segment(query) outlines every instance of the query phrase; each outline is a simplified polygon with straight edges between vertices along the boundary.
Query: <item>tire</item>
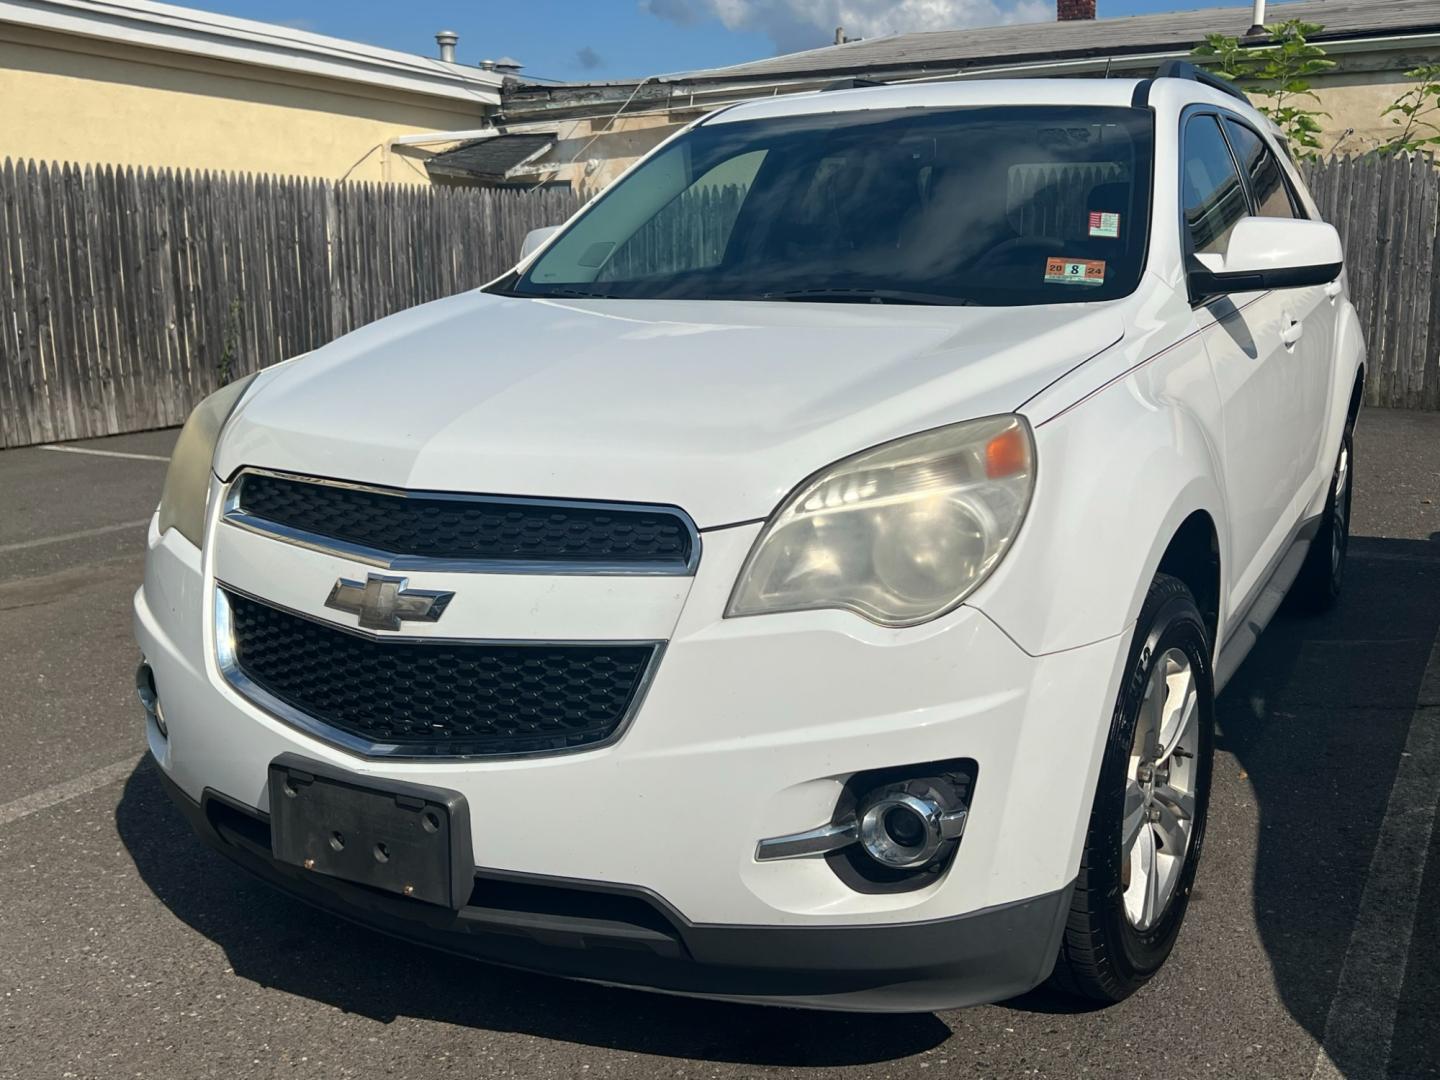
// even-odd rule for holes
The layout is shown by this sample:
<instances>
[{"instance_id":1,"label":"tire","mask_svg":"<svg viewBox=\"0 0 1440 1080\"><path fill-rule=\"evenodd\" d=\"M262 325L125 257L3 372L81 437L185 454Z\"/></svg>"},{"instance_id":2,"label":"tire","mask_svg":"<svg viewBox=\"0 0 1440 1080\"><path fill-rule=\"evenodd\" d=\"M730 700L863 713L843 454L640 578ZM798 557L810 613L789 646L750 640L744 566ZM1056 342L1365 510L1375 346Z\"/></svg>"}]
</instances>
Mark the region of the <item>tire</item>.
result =
<instances>
[{"instance_id":1,"label":"tire","mask_svg":"<svg viewBox=\"0 0 1440 1080\"><path fill-rule=\"evenodd\" d=\"M1124 1000L1147 982L1167 960L1183 922L1203 845L1213 765L1213 683L1207 627L1190 591L1181 580L1160 573L1151 584L1139 618L1102 763L1084 849L1059 956L1049 985L1065 994L1106 1005ZM1156 728L1178 748L1169 755L1150 733ZM1188 826L1172 808L1186 805L1188 791Z\"/></svg>"},{"instance_id":2,"label":"tire","mask_svg":"<svg viewBox=\"0 0 1440 1080\"><path fill-rule=\"evenodd\" d=\"M1316 614L1332 609L1339 599L1343 583L1346 557L1348 549L1354 469L1353 427L1346 425L1321 522L1306 558L1287 597L1288 606L1292 611Z\"/></svg>"}]
</instances>

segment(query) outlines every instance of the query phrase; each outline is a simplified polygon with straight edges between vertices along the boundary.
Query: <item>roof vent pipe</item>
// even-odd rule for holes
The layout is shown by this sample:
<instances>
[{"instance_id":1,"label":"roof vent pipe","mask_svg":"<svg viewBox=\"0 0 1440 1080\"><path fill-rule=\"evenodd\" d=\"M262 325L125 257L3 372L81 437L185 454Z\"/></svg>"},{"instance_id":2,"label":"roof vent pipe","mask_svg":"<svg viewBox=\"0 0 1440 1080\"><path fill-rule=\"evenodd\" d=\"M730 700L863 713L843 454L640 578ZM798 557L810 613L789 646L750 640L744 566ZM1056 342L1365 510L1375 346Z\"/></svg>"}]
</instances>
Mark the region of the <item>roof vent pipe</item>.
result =
<instances>
[{"instance_id":1,"label":"roof vent pipe","mask_svg":"<svg viewBox=\"0 0 1440 1080\"><path fill-rule=\"evenodd\" d=\"M846 38L844 28L845 27L841 26L836 28L835 32L834 41L834 45L842 45L846 43Z\"/></svg>"},{"instance_id":2,"label":"roof vent pipe","mask_svg":"<svg viewBox=\"0 0 1440 1080\"><path fill-rule=\"evenodd\" d=\"M435 39L440 49L440 60L449 63L456 63L456 46L458 42L458 34L451 30L442 30L435 35Z\"/></svg>"},{"instance_id":3,"label":"roof vent pipe","mask_svg":"<svg viewBox=\"0 0 1440 1080\"><path fill-rule=\"evenodd\" d=\"M1252 25L1245 35L1249 37L1258 36L1265 33L1264 25L1266 12L1266 0L1254 0L1253 7Z\"/></svg>"}]
</instances>

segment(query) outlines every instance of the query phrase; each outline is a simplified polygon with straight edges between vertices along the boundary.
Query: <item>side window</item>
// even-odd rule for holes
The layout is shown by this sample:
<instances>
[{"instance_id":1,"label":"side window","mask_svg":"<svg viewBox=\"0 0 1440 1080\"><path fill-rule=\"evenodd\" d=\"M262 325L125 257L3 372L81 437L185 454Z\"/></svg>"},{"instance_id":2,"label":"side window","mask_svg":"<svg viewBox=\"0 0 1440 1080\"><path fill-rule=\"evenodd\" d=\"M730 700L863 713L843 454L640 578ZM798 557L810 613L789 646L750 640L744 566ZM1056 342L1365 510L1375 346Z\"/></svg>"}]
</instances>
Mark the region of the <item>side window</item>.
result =
<instances>
[{"instance_id":1,"label":"side window","mask_svg":"<svg viewBox=\"0 0 1440 1080\"><path fill-rule=\"evenodd\" d=\"M1226 130L1237 158L1249 176L1256 203L1256 215L1262 217L1293 218L1298 216L1279 163L1260 136L1244 125L1228 118L1225 122Z\"/></svg>"},{"instance_id":2,"label":"side window","mask_svg":"<svg viewBox=\"0 0 1440 1080\"><path fill-rule=\"evenodd\" d=\"M1216 117L1212 115L1197 115L1187 121L1184 133L1182 159L1182 193L1184 212L1194 251L1199 254L1224 254L1233 227L1249 213L1247 198L1240 178Z\"/></svg>"}]
</instances>

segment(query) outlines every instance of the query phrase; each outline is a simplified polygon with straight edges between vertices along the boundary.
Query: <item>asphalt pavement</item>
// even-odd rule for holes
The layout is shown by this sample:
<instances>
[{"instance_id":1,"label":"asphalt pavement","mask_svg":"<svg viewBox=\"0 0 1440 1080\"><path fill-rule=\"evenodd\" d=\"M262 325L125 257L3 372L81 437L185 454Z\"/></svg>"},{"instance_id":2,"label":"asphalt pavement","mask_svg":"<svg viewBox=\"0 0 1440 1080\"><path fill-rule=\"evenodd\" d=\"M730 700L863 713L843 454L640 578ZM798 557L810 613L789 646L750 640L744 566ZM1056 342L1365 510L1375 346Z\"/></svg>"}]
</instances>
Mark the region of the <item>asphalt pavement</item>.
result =
<instances>
[{"instance_id":1,"label":"asphalt pavement","mask_svg":"<svg viewBox=\"0 0 1440 1080\"><path fill-rule=\"evenodd\" d=\"M858 1016L720 1004L591 986L500 970L413 947L326 917L257 883L197 843L167 801L147 760L134 692L129 602L142 573L143 524L157 501L174 431L0 452L0 845L0 1077L682 1077L799 1076L1420 1078L1440 1075L1440 672L1440 416L1369 410L1358 431L1354 541L1342 605L1322 618L1279 617L1219 701L1219 751L1208 841L1189 917L1170 964L1143 993L1110 1010L1084 1012L1043 992L996 1006L932 1015Z\"/></svg>"}]
</instances>

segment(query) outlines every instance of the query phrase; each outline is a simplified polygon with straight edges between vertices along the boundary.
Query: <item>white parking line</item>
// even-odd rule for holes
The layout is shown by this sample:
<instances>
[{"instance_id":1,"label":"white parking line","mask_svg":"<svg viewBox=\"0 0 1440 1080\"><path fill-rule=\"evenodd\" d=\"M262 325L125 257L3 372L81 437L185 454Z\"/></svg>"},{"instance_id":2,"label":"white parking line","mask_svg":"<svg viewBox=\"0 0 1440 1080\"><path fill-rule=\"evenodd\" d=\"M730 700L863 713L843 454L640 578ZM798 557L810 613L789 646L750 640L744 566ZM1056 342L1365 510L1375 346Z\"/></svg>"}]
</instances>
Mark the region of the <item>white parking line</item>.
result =
<instances>
[{"instance_id":1,"label":"white parking line","mask_svg":"<svg viewBox=\"0 0 1440 1080\"><path fill-rule=\"evenodd\" d=\"M0 545L0 553L22 550L57 543L96 536L114 532L127 530L147 525L149 518L135 521L118 523L75 532Z\"/></svg>"},{"instance_id":2,"label":"white parking line","mask_svg":"<svg viewBox=\"0 0 1440 1080\"><path fill-rule=\"evenodd\" d=\"M167 462L171 459L167 456L129 452L121 452L54 444L41 444L36 449L58 452L125 459Z\"/></svg>"},{"instance_id":3,"label":"white parking line","mask_svg":"<svg viewBox=\"0 0 1440 1080\"><path fill-rule=\"evenodd\" d=\"M1440 796L1440 641L1438 637L1430 655L1361 897L1355 923L1312 1073L1312 1080L1367 1080L1386 1076L1429 846Z\"/></svg>"},{"instance_id":4,"label":"white parking line","mask_svg":"<svg viewBox=\"0 0 1440 1080\"><path fill-rule=\"evenodd\" d=\"M128 776L136 767L140 759L132 757L100 768L74 779L56 784L29 795L0 806L0 828L22 818L92 792Z\"/></svg>"}]
</instances>

